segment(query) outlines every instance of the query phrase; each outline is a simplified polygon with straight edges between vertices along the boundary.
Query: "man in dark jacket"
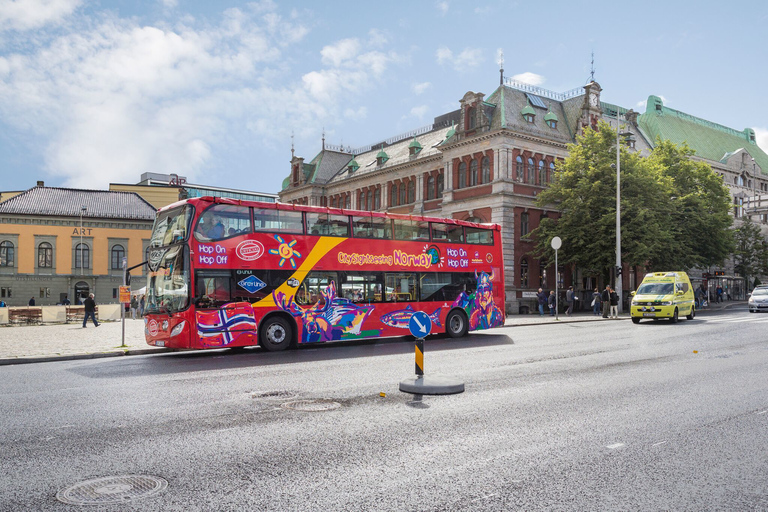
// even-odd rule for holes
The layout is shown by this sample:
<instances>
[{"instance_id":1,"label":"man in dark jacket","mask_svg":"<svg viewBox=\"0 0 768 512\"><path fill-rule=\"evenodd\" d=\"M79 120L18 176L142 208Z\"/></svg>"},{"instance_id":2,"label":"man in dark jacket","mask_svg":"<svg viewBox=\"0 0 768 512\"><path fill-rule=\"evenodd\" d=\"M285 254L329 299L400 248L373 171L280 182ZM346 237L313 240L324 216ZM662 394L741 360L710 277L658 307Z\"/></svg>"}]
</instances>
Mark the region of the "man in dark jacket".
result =
<instances>
[{"instance_id":1,"label":"man in dark jacket","mask_svg":"<svg viewBox=\"0 0 768 512\"><path fill-rule=\"evenodd\" d=\"M551 290L548 299L548 307L549 305L550 316L555 316L556 314L556 298L554 290Z\"/></svg>"},{"instance_id":2,"label":"man in dark jacket","mask_svg":"<svg viewBox=\"0 0 768 512\"><path fill-rule=\"evenodd\" d=\"M610 285L606 285L605 290L601 293L602 313L602 318L609 318L610 306L611 290Z\"/></svg>"},{"instance_id":3,"label":"man in dark jacket","mask_svg":"<svg viewBox=\"0 0 768 512\"><path fill-rule=\"evenodd\" d=\"M540 316L544 316L544 309L547 305L548 298L546 292L543 291L542 288L539 288L537 293L538 305Z\"/></svg>"},{"instance_id":4,"label":"man in dark jacket","mask_svg":"<svg viewBox=\"0 0 768 512\"><path fill-rule=\"evenodd\" d=\"M29 300L28 305L29 306L35 306L36 304L34 296Z\"/></svg>"},{"instance_id":5,"label":"man in dark jacket","mask_svg":"<svg viewBox=\"0 0 768 512\"><path fill-rule=\"evenodd\" d=\"M96 328L100 325L96 320L95 311L96 306L93 293L91 293L87 299L85 299L84 303L85 313L82 327L86 329L86 322L90 315Z\"/></svg>"}]
</instances>

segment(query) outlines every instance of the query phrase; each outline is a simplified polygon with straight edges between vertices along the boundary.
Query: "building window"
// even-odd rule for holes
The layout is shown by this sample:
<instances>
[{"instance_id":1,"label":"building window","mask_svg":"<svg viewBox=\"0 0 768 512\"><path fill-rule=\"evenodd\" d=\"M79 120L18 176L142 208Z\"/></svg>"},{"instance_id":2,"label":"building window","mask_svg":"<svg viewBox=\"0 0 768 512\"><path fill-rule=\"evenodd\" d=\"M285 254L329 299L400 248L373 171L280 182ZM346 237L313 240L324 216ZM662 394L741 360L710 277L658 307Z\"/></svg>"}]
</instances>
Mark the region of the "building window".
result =
<instances>
[{"instance_id":1,"label":"building window","mask_svg":"<svg viewBox=\"0 0 768 512\"><path fill-rule=\"evenodd\" d=\"M534 161L532 158L528 158L527 163L528 161L528 183L533 184L535 184L535 166Z\"/></svg>"},{"instance_id":2,"label":"building window","mask_svg":"<svg viewBox=\"0 0 768 512\"><path fill-rule=\"evenodd\" d=\"M526 258L522 258L520 265L520 288L528 288L528 273L529 269L528 266L528 262Z\"/></svg>"},{"instance_id":3,"label":"building window","mask_svg":"<svg viewBox=\"0 0 768 512\"><path fill-rule=\"evenodd\" d=\"M1 287L0 290L0 298L11 298L12 296L12 289L9 287Z\"/></svg>"},{"instance_id":4,"label":"building window","mask_svg":"<svg viewBox=\"0 0 768 512\"><path fill-rule=\"evenodd\" d=\"M548 120L547 123L550 128L555 129L557 128L557 122L558 121L550 119L552 120Z\"/></svg>"},{"instance_id":5,"label":"building window","mask_svg":"<svg viewBox=\"0 0 768 512\"><path fill-rule=\"evenodd\" d=\"M405 182L404 182L400 184L399 191L399 205L403 205L407 203L407 186Z\"/></svg>"},{"instance_id":6,"label":"building window","mask_svg":"<svg viewBox=\"0 0 768 512\"><path fill-rule=\"evenodd\" d=\"M516 177L517 181L522 182L523 180L524 173L523 164L523 160L521 156L517 156L516 159Z\"/></svg>"},{"instance_id":7,"label":"building window","mask_svg":"<svg viewBox=\"0 0 768 512\"><path fill-rule=\"evenodd\" d=\"M375 200L374 209L378 211L381 207L381 188L377 188L375 194Z\"/></svg>"},{"instance_id":8,"label":"building window","mask_svg":"<svg viewBox=\"0 0 768 512\"><path fill-rule=\"evenodd\" d=\"M118 270L122 269L122 260L125 255L125 251L123 245L117 244L112 247L111 254L111 269Z\"/></svg>"},{"instance_id":9,"label":"building window","mask_svg":"<svg viewBox=\"0 0 768 512\"><path fill-rule=\"evenodd\" d=\"M473 159L470 163L470 186L474 186L478 184L478 164L476 159Z\"/></svg>"},{"instance_id":10,"label":"building window","mask_svg":"<svg viewBox=\"0 0 768 512\"><path fill-rule=\"evenodd\" d=\"M346 194L345 203L345 207L346 209L350 209L351 207L351 194L347 193L349 194Z\"/></svg>"},{"instance_id":11,"label":"building window","mask_svg":"<svg viewBox=\"0 0 768 512\"><path fill-rule=\"evenodd\" d=\"M737 197L735 198L734 199L734 214L736 218L741 218L743 215L743 198Z\"/></svg>"},{"instance_id":12,"label":"building window","mask_svg":"<svg viewBox=\"0 0 768 512\"><path fill-rule=\"evenodd\" d=\"M553 181L555 176L555 166L554 162L550 162L549 167L549 181Z\"/></svg>"},{"instance_id":13,"label":"building window","mask_svg":"<svg viewBox=\"0 0 768 512\"><path fill-rule=\"evenodd\" d=\"M434 176L429 176L427 180L427 199L430 200L435 198L435 180Z\"/></svg>"},{"instance_id":14,"label":"building window","mask_svg":"<svg viewBox=\"0 0 768 512\"><path fill-rule=\"evenodd\" d=\"M415 201L415 180L410 180L408 183L407 193L408 199L408 203L414 203Z\"/></svg>"},{"instance_id":15,"label":"building window","mask_svg":"<svg viewBox=\"0 0 768 512\"><path fill-rule=\"evenodd\" d=\"M0 267L14 267L14 244L9 241L0 242Z\"/></svg>"},{"instance_id":16,"label":"building window","mask_svg":"<svg viewBox=\"0 0 768 512\"><path fill-rule=\"evenodd\" d=\"M437 175L437 197L441 197L444 189L444 176L442 173Z\"/></svg>"},{"instance_id":17,"label":"building window","mask_svg":"<svg viewBox=\"0 0 768 512\"><path fill-rule=\"evenodd\" d=\"M365 192L360 192L359 197L359 204L357 205L359 210L365 210L366 208L366 197Z\"/></svg>"},{"instance_id":18,"label":"building window","mask_svg":"<svg viewBox=\"0 0 768 512\"><path fill-rule=\"evenodd\" d=\"M459 165L459 183L458 188L465 188L467 185L467 167L465 162L461 162Z\"/></svg>"},{"instance_id":19,"label":"building window","mask_svg":"<svg viewBox=\"0 0 768 512\"><path fill-rule=\"evenodd\" d=\"M545 162L541 159L538 164L539 176L539 185L543 186L547 183L546 176L546 171Z\"/></svg>"},{"instance_id":20,"label":"building window","mask_svg":"<svg viewBox=\"0 0 768 512\"><path fill-rule=\"evenodd\" d=\"M373 210L373 192L372 190L368 190L367 195L367 210Z\"/></svg>"},{"instance_id":21,"label":"building window","mask_svg":"<svg viewBox=\"0 0 768 512\"><path fill-rule=\"evenodd\" d=\"M468 129L474 129L476 126L476 121L475 108L469 107L466 112L466 113L468 117Z\"/></svg>"},{"instance_id":22,"label":"building window","mask_svg":"<svg viewBox=\"0 0 768 512\"><path fill-rule=\"evenodd\" d=\"M390 205L391 207L396 206L397 206L398 190L397 184L392 183L391 188L391 192Z\"/></svg>"},{"instance_id":23,"label":"building window","mask_svg":"<svg viewBox=\"0 0 768 512\"><path fill-rule=\"evenodd\" d=\"M490 160L487 156L483 158L481 163L482 181L484 183L490 183L491 180L490 175Z\"/></svg>"},{"instance_id":24,"label":"building window","mask_svg":"<svg viewBox=\"0 0 768 512\"><path fill-rule=\"evenodd\" d=\"M47 242L41 242L38 247L38 268L52 268L53 253L53 249L51 244Z\"/></svg>"},{"instance_id":25,"label":"building window","mask_svg":"<svg viewBox=\"0 0 768 512\"><path fill-rule=\"evenodd\" d=\"M521 219L520 233L521 237L526 237L529 233L529 214L527 213L522 213L520 217Z\"/></svg>"},{"instance_id":26,"label":"building window","mask_svg":"<svg viewBox=\"0 0 768 512\"><path fill-rule=\"evenodd\" d=\"M90 260L89 254L90 252L89 247L85 244L77 244L75 248L75 267L78 269L85 269L90 268L89 262Z\"/></svg>"}]
</instances>

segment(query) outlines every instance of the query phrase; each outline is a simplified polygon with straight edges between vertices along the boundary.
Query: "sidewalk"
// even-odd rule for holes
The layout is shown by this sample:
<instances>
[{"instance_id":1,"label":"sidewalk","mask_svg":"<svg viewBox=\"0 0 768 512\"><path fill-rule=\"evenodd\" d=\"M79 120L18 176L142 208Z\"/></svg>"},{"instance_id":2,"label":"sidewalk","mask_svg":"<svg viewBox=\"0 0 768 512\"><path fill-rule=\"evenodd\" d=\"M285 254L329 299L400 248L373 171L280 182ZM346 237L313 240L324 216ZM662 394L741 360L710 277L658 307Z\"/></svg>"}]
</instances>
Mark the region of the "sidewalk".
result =
<instances>
[{"instance_id":1,"label":"sidewalk","mask_svg":"<svg viewBox=\"0 0 768 512\"><path fill-rule=\"evenodd\" d=\"M121 322L102 322L97 329L90 322L85 330L79 323L35 326L0 327L0 365L40 362L73 359L81 359L167 352L167 349L152 347L146 344L144 336L144 322L140 320L125 319L125 347L120 347L122 334ZM554 316L533 314L525 315L508 315L504 326L512 327L516 326L574 322L615 321L596 316L590 312L584 311L568 316L561 314L557 320ZM702 312L726 309L739 305L745 305L747 301L731 301L711 305ZM629 320L628 312L620 315L618 320Z\"/></svg>"}]
</instances>

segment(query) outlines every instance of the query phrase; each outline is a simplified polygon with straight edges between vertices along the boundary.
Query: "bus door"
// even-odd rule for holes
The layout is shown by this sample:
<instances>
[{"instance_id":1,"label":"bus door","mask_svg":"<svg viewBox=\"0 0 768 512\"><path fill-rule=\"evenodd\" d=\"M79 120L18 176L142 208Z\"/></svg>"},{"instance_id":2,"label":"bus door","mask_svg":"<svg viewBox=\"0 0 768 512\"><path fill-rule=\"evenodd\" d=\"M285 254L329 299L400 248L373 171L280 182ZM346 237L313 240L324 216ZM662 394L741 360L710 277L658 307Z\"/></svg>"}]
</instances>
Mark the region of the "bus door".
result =
<instances>
[{"instance_id":1,"label":"bus door","mask_svg":"<svg viewBox=\"0 0 768 512\"><path fill-rule=\"evenodd\" d=\"M231 270L201 270L195 274L195 291L196 321L199 335L202 343L208 346L220 346L227 345L240 335L245 333L256 334L256 323L252 306L250 302L241 300L233 293L234 289Z\"/></svg>"}]
</instances>

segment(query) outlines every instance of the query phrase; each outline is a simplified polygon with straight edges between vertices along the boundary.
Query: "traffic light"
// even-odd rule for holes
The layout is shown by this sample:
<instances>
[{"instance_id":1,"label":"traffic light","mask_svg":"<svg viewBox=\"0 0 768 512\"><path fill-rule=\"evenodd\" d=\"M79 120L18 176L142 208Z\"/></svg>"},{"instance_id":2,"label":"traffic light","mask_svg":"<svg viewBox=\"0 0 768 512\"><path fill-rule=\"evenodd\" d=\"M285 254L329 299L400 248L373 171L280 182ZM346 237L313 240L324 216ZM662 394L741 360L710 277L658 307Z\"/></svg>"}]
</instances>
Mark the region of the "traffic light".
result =
<instances>
[{"instance_id":1,"label":"traffic light","mask_svg":"<svg viewBox=\"0 0 768 512\"><path fill-rule=\"evenodd\" d=\"M616 266L616 276L618 276L622 275L622 267L620 266Z\"/></svg>"}]
</instances>

